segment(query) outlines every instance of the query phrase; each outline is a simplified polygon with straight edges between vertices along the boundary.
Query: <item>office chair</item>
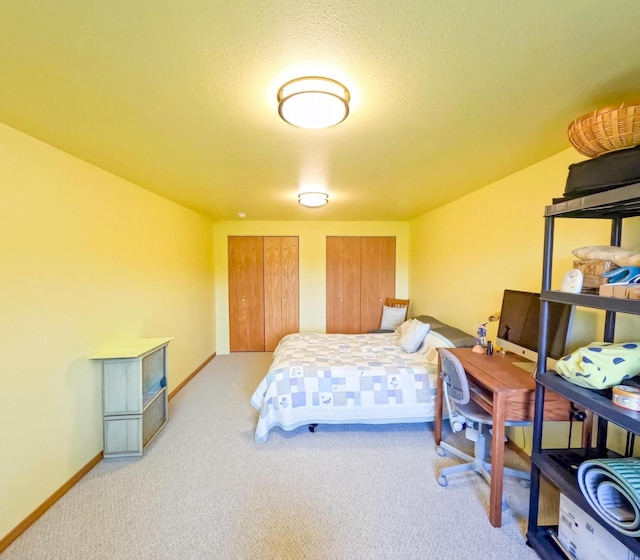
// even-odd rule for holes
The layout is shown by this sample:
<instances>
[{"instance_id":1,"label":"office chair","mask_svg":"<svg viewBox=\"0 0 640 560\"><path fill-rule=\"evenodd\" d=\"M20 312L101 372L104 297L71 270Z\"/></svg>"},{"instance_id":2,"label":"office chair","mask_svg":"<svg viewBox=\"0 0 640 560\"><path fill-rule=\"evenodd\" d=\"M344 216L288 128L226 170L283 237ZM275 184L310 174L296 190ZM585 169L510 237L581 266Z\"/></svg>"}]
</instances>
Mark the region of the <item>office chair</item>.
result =
<instances>
[{"instance_id":1,"label":"office chair","mask_svg":"<svg viewBox=\"0 0 640 560\"><path fill-rule=\"evenodd\" d=\"M440 375L443 381L443 394L449 416L449 420L453 433L458 432L466 427L466 437L474 442L474 456L469 455L445 442L441 442L437 450L438 455L444 457L447 451L467 462L441 469L438 478L438 485L447 486L447 476L456 473L472 470L482 476L490 484L491 463L486 460L487 440L486 433L493 424L492 416L470 399L470 392L474 389L469 385L466 373L461 363L452 353L445 349L440 349ZM525 487L529 485L530 475L529 471L523 471L504 467L504 475L517 477ZM518 426L531 425L531 421L507 421L504 426ZM503 508L507 505L503 499Z\"/></svg>"}]
</instances>

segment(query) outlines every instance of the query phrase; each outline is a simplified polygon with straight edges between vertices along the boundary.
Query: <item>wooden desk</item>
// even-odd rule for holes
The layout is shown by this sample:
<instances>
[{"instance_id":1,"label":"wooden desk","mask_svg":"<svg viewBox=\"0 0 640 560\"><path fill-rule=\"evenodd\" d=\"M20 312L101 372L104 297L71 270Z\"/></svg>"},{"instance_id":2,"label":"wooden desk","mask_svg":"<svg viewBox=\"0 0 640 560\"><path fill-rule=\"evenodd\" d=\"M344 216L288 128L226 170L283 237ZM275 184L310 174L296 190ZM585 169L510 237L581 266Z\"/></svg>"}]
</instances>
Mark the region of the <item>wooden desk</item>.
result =
<instances>
[{"instance_id":1,"label":"wooden desk","mask_svg":"<svg viewBox=\"0 0 640 560\"><path fill-rule=\"evenodd\" d=\"M471 392L471 399L493 416L493 431L491 455L492 458L489 517L491 524L495 527L501 527L503 479L505 420L529 420L533 418L535 385L535 380L529 373L512 363L523 359L516 355L495 353L491 355L473 353L470 348L448 348L459 359L467 374L469 382L486 391L484 397ZM552 391L548 391L545 396L544 420L569 420L570 403ZM437 385L435 419L435 435L436 445L440 445L442 434L443 383L438 374Z\"/></svg>"}]
</instances>

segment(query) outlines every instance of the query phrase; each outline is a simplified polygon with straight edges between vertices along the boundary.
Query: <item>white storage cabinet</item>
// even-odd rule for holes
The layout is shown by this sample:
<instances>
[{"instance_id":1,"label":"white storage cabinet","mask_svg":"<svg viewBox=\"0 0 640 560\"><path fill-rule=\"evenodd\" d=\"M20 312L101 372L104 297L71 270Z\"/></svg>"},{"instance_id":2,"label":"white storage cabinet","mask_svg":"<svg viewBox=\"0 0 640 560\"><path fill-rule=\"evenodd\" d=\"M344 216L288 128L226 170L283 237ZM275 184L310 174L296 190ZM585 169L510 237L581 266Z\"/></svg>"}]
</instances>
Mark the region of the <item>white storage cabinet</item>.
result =
<instances>
[{"instance_id":1,"label":"white storage cabinet","mask_svg":"<svg viewBox=\"0 0 640 560\"><path fill-rule=\"evenodd\" d=\"M104 457L141 456L145 448L154 438L168 421L167 372L167 345L173 338L136 339L127 344L107 349L97 353L89 358L102 361L103 421Z\"/></svg>"}]
</instances>

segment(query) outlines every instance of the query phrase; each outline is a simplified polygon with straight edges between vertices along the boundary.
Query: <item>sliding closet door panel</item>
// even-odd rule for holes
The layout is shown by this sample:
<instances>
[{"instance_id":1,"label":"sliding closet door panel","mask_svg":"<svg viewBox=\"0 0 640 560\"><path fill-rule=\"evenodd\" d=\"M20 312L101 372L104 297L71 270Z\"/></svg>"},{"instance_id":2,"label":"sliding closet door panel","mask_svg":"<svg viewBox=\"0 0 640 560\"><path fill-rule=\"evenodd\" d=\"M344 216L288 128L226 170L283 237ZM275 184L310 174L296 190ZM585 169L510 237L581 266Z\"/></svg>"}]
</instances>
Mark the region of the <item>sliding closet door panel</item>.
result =
<instances>
[{"instance_id":1,"label":"sliding closet door panel","mask_svg":"<svg viewBox=\"0 0 640 560\"><path fill-rule=\"evenodd\" d=\"M265 351L273 351L284 335L299 331L299 300L298 279L299 274L298 247L298 237L264 237L264 277L265 319Z\"/></svg>"},{"instance_id":2,"label":"sliding closet door panel","mask_svg":"<svg viewBox=\"0 0 640 560\"><path fill-rule=\"evenodd\" d=\"M360 238L356 237L327 237L327 249L326 253L327 269L327 317L326 332L331 333L360 333Z\"/></svg>"},{"instance_id":3,"label":"sliding closet door panel","mask_svg":"<svg viewBox=\"0 0 640 560\"><path fill-rule=\"evenodd\" d=\"M288 334L299 332L299 241L298 237L283 237L281 240L281 267L282 289L282 329L279 335L279 339Z\"/></svg>"},{"instance_id":4,"label":"sliding closet door panel","mask_svg":"<svg viewBox=\"0 0 640 560\"><path fill-rule=\"evenodd\" d=\"M340 262L342 249L342 239L335 237L326 237L326 333L335 333L341 331L343 320L343 308L340 296L342 292L342 285L341 266Z\"/></svg>"},{"instance_id":5,"label":"sliding closet door panel","mask_svg":"<svg viewBox=\"0 0 640 560\"><path fill-rule=\"evenodd\" d=\"M265 309L265 351L272 351L277 343L276 339L279 333L282 329L282 285L280 276L281 246L280 238L272 237L268 237L264 239L264 287Z\"/></svg>"},{"instance_id":6,"label":"sliding closet door panel","mask_svg":"<svg viewBox=\"0 0 640 560\"><path fill-rule=\"evenodd\" d=\"M363 333L379 328L384 300L388 297L395 298L395 237L362 237L361 242L361 328Z\"/></svg>"},{"instance_id":7,"label":"sliding closet door panel","mask_svg":"<svg viewBox=\"0 0 640 560\"><path fill-rule=\"evenodd\" d=\"M363 332L367 332L371 330L379 328L380 324L382 304L378 288L378 274L377 269L379 258L379 244L377 238L361 238L361 288L360 292L361 306L361 327Z\"/></svg>"},{"instance_id":8,"label":"sliding closet door panel","mask_svg":"<svg viewBox=\"0 0 640 560\"><path fill-rule=\"evenodd\" d=\"M229 286L229 311L230 351L264 351L264 302L263 279L263 237L228 237Z\"/></svg>"}]
</instances>

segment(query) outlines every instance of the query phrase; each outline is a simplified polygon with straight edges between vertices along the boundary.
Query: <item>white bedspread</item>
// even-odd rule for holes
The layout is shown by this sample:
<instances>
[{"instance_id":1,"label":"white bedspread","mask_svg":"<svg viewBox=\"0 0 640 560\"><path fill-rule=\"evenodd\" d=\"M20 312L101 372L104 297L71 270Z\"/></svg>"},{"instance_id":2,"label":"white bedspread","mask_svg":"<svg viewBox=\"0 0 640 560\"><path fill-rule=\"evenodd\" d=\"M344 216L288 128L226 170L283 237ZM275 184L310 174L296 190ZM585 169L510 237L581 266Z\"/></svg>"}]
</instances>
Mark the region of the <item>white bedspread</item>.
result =
<instances>
[{"instance_id":1,"label":"white bedspread","mask_svg":"<svg viewBox=\"0 0 640 560\"><path fill-rule=\"evenodd\" d=\"M427 363L425 356L419 353L405 353L396 343L397 333L348 335L336 334L299 333L285 336L276 348L270 369L249 401L260 412L255 434L256 442L266 442L271 428L278 426L284 430L292 430L302 425L316 423L386 423L425 422L433 420L437 368Z\"/></svg>"}]
</instances>

